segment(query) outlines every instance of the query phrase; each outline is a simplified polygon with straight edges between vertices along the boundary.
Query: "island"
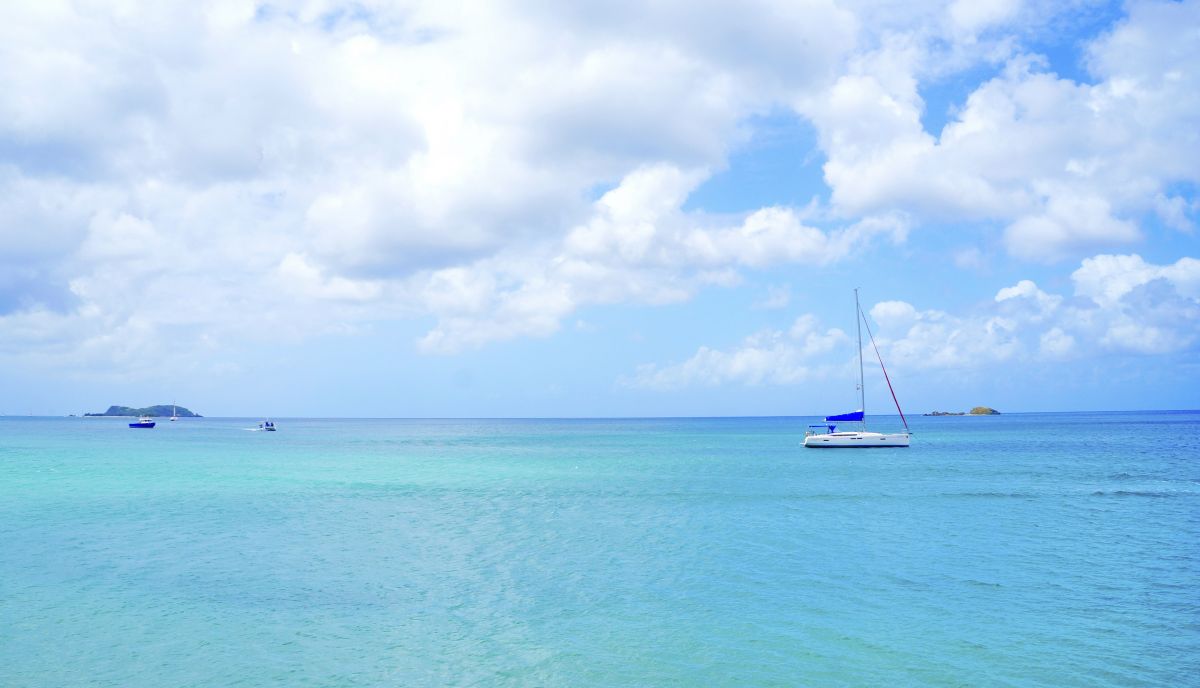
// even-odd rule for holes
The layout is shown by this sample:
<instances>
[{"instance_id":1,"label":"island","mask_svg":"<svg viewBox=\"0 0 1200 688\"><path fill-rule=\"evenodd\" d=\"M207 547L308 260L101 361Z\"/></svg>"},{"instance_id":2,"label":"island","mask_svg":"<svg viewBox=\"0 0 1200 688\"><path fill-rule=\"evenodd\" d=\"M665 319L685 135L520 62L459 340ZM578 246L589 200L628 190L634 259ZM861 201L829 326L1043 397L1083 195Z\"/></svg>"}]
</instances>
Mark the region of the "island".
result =
<instances>
[{"instance_id":1,"label":"island","mask_svg":"<svg viewBox=\"0 0 1200 688\"><path fill-rule=\"evenodd\" d=\"M132 416L169 417L173 413L180 418L198 418L203 417L182 406L165 404L141 408L135 408L115 405L111 406L103 413L89 413L83 414L87 417L123 416Z\"/></svg>"},{"instance_id":2,"label":"island","mask_svg":"<svg viewBox=\"0 0 1200 688\"><path fill-rule=\"evenodd\" d=\"M968 412L959 412L935 411L923 414L925 416L953 416L976 415L1000 415L1000 411L984 406L978 406L973 408Z\"/></svg>"}]
</instances>

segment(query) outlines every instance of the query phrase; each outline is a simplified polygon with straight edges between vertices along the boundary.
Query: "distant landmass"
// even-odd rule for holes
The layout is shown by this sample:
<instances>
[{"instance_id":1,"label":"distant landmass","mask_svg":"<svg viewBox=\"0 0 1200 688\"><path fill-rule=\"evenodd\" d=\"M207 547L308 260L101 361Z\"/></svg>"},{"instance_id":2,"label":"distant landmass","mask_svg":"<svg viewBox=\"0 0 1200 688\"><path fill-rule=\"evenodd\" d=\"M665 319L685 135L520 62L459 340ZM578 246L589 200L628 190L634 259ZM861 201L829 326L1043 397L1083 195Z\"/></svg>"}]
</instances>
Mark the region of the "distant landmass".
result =
<instances>
[{"instance_id":1,"label":"distant landmass","mask_svg":"<svg viewBox=\"0 0 1200 688\"><path fill-rule=\"evenodd\" d=\"M104 413L86 413L85 416L137 416L170 417L174 408L175 415L181 417L198 418L202 416L193 412L182 406L164 405L158 405L142 408L136 408L112 405Z\"/></svg>"},{"instance_id":2,"label":"distant landmass","mask_svg":"<svg viewBox=\"0 0 1200 688\"><path fill-rule=\"evenodd\" d=\"M958 412L936 411L922 414L926 416L952 416L975 415L1000 415L1000 411L984 406L978 406L973 408L968 412Z\"/></svg>"}]
</instances>

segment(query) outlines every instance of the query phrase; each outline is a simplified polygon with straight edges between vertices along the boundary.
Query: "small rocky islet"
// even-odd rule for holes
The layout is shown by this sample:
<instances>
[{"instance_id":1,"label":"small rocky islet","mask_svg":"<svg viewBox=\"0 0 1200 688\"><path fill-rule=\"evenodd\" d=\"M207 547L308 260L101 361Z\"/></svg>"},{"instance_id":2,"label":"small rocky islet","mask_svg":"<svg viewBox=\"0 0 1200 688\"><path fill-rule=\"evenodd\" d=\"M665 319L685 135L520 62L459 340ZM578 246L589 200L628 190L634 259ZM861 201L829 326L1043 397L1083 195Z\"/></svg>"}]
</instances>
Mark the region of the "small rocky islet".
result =
<instances>
[{"instance_id":1,"label":"small rocky islet","mask_svg":"<svg viewBox=\"0 0 1200 688\"><path fill-rule=\"evenodd\" d=\"M138 417L142 416L159 417L169 417L173 414L182 418L200 418L201 416L182 406L166 404L164 405L155 405L143 408L136 408L114 405L110 406L104 413L86 413L84 417L131 416Z\"/></svg>"},{"instance_id":2,"label":"small rocky islet","mask_svg":"<svg viewBox=\"0 0 1200 688\"><path fill-rule=\"evenodd\" d=\"M968 412L959 412L935 411L923 414L925 416L953 416L976 415L1000 415L1000 412L992 408L984 406L976 406Z\"/></svg>"}]
</instances>

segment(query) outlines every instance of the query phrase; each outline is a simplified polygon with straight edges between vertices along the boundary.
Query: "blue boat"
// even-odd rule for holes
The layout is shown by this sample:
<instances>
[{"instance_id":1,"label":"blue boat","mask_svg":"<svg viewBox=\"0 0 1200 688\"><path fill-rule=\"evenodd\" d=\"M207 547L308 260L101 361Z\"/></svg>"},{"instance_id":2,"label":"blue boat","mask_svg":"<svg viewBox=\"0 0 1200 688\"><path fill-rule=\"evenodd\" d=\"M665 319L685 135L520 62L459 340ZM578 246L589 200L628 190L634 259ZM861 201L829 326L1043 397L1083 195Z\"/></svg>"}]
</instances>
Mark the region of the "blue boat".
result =
<instances>
[{"instance_id":1,"label":"blue boat","mask_svg":"<svg viewBox=\"0 0 1200 688\"><path fill-rule=\"evenodd\" d=\"M135 422L129 423L129 428L154 428L156 424L152 417L146 416L142 416Z\"/></svg>"}]
</instances>

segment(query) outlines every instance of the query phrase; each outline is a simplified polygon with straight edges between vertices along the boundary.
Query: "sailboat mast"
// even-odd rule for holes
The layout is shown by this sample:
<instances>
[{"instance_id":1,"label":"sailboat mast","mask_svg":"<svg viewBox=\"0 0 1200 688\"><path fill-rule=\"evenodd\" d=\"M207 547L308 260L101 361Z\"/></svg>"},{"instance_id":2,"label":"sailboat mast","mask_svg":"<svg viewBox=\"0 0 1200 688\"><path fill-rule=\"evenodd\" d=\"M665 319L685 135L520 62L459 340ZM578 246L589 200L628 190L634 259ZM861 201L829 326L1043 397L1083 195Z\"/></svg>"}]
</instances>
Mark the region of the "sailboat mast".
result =
<instances>
[{"instance_id":1,"label":"sailboat mast","mask_svg":"<svg viewBox=\"0 0 1200 688\"><path fill-rule=\"evenodd\" d=\"M860 373L859 389L860 393L860 409L864 414L862 422L865 428L865 393L861 333L861 309L859 303L858 288L855 288L856 320L856 325L858 344L858 353Z\"/></svg>"}]
</instances>

